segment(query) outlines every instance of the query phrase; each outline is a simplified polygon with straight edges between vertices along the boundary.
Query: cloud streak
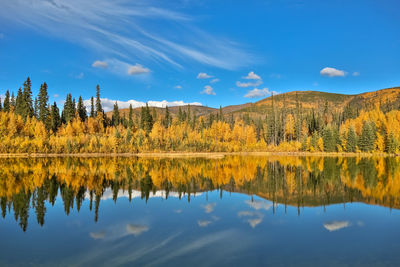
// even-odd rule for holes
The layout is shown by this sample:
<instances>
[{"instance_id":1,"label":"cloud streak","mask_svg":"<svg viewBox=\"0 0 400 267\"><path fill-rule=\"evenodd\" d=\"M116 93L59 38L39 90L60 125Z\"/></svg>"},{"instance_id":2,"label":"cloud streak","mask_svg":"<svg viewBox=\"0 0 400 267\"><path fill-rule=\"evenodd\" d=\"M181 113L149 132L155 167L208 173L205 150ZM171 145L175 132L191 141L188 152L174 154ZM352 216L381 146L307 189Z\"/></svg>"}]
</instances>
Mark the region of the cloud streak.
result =
<instances>
[{"instance_id":1,"label":"cloud streak","mask_svg":"<svg viewBox=\"0 0 400 267\"><path fill-rule=\"evenodd\" d=\"M195 19L184 14L171 9L170 5L157 1L135 1L121 0L117 1L99 0L60 0L42 1L20 0L3 0L0 12L0 18L7 21L24 27L31 28L42 34L60 38L80 45L106 58L114 58L130 64L138 62L147 64L151 62L172 64L177 67L182 67L182 64L195 62L225 69L235 69L255 63L254 57L242 49L241 45L230 40L209 34L195 25Z\"/></svg>"}]
</instances>

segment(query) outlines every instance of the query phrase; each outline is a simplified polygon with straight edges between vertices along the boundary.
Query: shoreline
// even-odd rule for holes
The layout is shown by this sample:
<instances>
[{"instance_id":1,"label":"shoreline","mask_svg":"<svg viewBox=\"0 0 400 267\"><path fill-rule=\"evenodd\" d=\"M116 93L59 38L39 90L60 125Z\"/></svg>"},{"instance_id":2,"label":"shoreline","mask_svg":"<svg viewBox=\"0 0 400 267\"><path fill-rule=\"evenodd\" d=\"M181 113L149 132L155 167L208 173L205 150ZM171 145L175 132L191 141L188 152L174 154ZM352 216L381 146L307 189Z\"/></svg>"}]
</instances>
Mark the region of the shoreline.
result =
<instances>
[{"instance_id":1,"label":"shoreline","mask_svg":"<svg viewBox=\"0 0 400 267\"><path fill-rule=\"evenodd\" d=\"M144 158L148 157L163 158L206 158L221 159L227 156L280 156L303 157L376 157L396 157L399 155L384 153L359 153L337 152L142 152L140 153L74 153L70 154L64 153L59 154L55 153L12 153L0 154L0 158L45 158L68 157L80 157L84 158L103 157L140 157Z\"/></svg>"}]
</instances>

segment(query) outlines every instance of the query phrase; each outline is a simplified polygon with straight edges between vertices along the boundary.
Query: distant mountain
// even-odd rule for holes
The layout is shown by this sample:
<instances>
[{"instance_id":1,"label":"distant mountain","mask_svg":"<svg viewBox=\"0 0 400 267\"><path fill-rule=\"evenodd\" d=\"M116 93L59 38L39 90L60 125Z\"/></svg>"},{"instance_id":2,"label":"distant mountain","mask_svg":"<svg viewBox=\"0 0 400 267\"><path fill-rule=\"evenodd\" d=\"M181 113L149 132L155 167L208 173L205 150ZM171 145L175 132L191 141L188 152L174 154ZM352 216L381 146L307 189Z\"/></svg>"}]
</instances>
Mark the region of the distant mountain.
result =
<instances>
[{"instance_id":1,"label":"distant mountain","mask_svg":"<svg viewBox=\"0 0 400 267\"><path fill-rule=\"evenodd\" d=\"M313 91L295 91L268 97L254 103L248 103L223 107L222 111L225 116L240 116L244 114L248 114L252 117L263 116L267 111L271 109L273 103L275 107L290 109L295 109L298 103L305 111L313 109L317 111L322 110L327 104L331 111L338 112L343 112L346 108L354 110L369 109L374 108L375 104L379 103L382 109L386 111L400 108L400 86L376 91L352 95L341 94ZM211 113L217 114L220 109L201 106L190 106L191 114L195 112L197 116L209 115ZM176 117L180 107L182 111L188 112L189 106L174 106L169 108L171 116ZM165 108L150 108L156 110L157 114L165 115ZM129 109L121 109L120 111L122 116L128 116ZM134 113L139 116L141 108L135 108ZM107 115L111 116L113 112L108 112Z\"/></svg>"}]
</instances>

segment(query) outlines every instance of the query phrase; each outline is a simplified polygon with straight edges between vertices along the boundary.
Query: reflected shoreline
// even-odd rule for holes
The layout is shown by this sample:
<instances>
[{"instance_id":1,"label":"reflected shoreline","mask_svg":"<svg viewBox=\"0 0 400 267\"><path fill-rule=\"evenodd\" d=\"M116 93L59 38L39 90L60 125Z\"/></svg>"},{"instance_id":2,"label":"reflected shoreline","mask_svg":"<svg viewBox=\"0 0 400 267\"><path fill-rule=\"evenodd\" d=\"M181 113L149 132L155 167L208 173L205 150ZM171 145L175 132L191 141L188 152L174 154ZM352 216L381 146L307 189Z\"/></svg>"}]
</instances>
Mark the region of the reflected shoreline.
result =
<instances>
[{"instance_id":1,"label":"reflected shoreline","mask_svg":"<svg viewBox=\"0 0 400 267\"><path fill-rule=\"evenodd\" d=\"M192 196L217 190L222 200L224 193L238 193L260 197L271 202L274 213L277 204L297 207L299 216L301 208L308 207L328 206L332 204L360 202L370 205L377 205L396 209L400 209L400 159L389 157L340 157L246 156L235 156L219 158L155 158L147 157L55 158L0 158L0 201L3 218L12 214L25 232L30 210L34 210L38 224L44 225L47 203L54 205L57 197L61 198L66 216L75 209L79 212L83 202L89 199L89 209L94 211L94 221L98 220L101 200L110 199L116 202L119 197L124 196L131 200L138 197L147 202L152 196L186 198L189 203Z\"/></svg>"}]
</instances>

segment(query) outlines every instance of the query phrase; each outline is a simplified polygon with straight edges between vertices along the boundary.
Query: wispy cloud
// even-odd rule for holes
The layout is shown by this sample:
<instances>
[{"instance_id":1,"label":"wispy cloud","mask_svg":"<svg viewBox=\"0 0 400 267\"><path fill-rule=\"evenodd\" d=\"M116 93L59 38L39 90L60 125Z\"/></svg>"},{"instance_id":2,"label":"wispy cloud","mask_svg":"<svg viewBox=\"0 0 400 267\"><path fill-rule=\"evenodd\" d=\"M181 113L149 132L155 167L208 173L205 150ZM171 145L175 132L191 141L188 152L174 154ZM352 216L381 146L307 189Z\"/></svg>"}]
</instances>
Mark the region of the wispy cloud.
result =
<instances>
[{"instance_id":1,"label":"wispy cloud","mask_svg":"<svg viewBox=\"0 0 400 267\"><path fill-rule=\"evenodd\" d=\"M252 87L256 87L262 84L262 81L260 80L258 80L254 82L243 82L237 81L236 84L237 87L245 88Z\"/></svg>"},{"instance_id":2,"label":"wispy cloud","mask_svg":"<svg viewBox=\"0 0 400 267\"><path fill-rule=\"evenodd\" d=\"M203 206L204 209L206 213L211 213L213 212L215 207L216 207L216 203L210 203L208 204Z\"/></svg>"},{"instance_id":3,"label":"wispy cloud","mask_svg":"<svg viewBox=\"0 0 400 267\"><path fill-rule=\"evenodd\" d=\"M135 64L137 65L131 66L128 68L128 74L131 75L135 75L149 73L150 71L150 69L146 68L139 64Z\"/></svg>"},{"instance_id":4,"label":"wispy cloud","mask_svg":"<svg viewBox=\"0 0 400 267\"><path fill-rule=\"evenodd\" d=\"M343 77L347 75L347 73L345 71L334 68L328 67L324 67L320 72L320 73L322 76L335 77Z\"/></svg>"},{"instance_id":5,"label":"wispy cloud","mask_svg":"<svg viewBox=\"0 0 400 267\"><path fill-rule=\"evenodd\" d=\"M274 91L271 91L267 88L260 89L256 88L254 88L254 89L247 92L248 93L244 95L244 97L249 98L257 98L264 97L268 96L272 94L276 95L278 93Z\"/></svg>"},{"instance_id":6,"label":"wispy cloud","mask_svg":"<svg viewBox=\"0 0 400 267\"><path fill-rule=\"evenodd\" d=\"M106 235L104 231L100 231L102 232L91 232L89 233L90 237L96 240L99 239L104 239Z\"/></svg>"},{"instance_id":7,"label":"wispy cloud","mask_svg":"<svg viewBox=\"0 0 400 267\"><path fill-rule=\"evenodd\" d=\"M204 88L204 90L200 93L204 94L211 95L216 95L216 94L213 89L210 85L206 85Z\"/></svg>"},{"instance_id":8,"label":"wispy cloud","mask_svg":"<svg viewBox=\"0 0 400 267\"><path fill-rule=\"evenodd\" d=\"M114 105L117 101L118 106L120 109L129 108L130 104L134 108L146 106L146 102L144 102L133 100L124 101L114 100L106 98L101 98L101 100L102 106L105 112L107 112L113 110ZM172 106L196 105L203 105L199 102L195 102L189 103L182 101L168 101L165 100L161 101L148 101L147 104L151 107L160 107L164 108L167 106L171 107ZM86 106L87 110L89 110L91 103L90 99L86 99L88 100L84 100L84 105Z\"/></svg>"},{"instance_id":9,"label":"wispy cloud","mask_svg":"<svg viewBox=\"0 0 400 267\"><path fill-rule=\"evenodd\" d=\"M263 221L263 214L259 212L247 211L241 211L237 214L239 218L245 217L246 219L247 217L246 222L253 228L254 228Z\"/></svg>"},{"instance_id":10,"label":"wispy cloud","mask_svg":"<svg viewBox=\"0 0 400 267\"><path fill-rule=\"evenodd\" d=\"M250 207L256 210L261 210L261 209L265 210L269 210L272 206L272 203L264 202L266 201L254 200L255 201L246 200L245 203Z\"/></svg>"},{"instance_id":11,"label":"wispy cloud","mask_svg":"<svg viewBox=\"0 0 400 267\"><path fill-rule=\"evenodd\" d=\"M197 75L197 79L208 79L213 77L213 76L206 74L208 73L201 72Z\"/></svg>"},{"instance_id":12,"label":"wispy cloud","mask_svg":"<svg viewBox=\"0 0 400 267\"><path fill-rule=\"evenodd\" d=\"M206 220L198 220L197 222L200 227L207 227L210 223L211 225L212 221Z\"/></svg>"},{"instance_id":13,"label":"wispy cloud","mask_svg":"<svg viewBox=\"0 0 400 267\"><path fill-rule=\"evenodd\" d=\"M0 12L0 18L35 30L43 34L53 36L82 45L91 51L106 58L115 58L130 64L138 62L143 64L151 62L171 64L178 67L187 62L197 62L203 64L226 69L234 69L251 64L255 61L254 57L242 49L241 45L231 40L212 35L197 27L195 18L174 10L163 2L118 0L120 1L96 0L60 0L42 1L20 0L3 0Z\"/></svg>"},{"instance_id":14,"label":"wispy cloud","mask_svg":"<svg viewBox=\"0 0 400 267\"><path fill-rule=\"evenodd\" d=\"M212 83L216 83L220 81L220 79L216 78L213 79L209 82Z\"/></svg>"},{"instance_id":15,"label":"wispy cloud","mask_svg":"<svg viewBox=\"0 0 400 267\"><path fill-rule=\"evenodd\" d=\"M179 90L183 88L181 85L178 85L174 86L174 88Z\"/></svg>"},{"instance_id":16,"label":"wispy cloud","mask_svg":"<svg viewBox=\"0 0 400 267\"><path fill-rule=\"evenodd\" d=\"M324 228L331 232L333 231L337 231L342 229L345 228L349 227L351 225L349 221L331 221L333 222L328 222L323 224Z\"/></svg>"},{"instance_id":17,"label":"wispy cloud","mask_svg":"<svg viewBox=\"0 0 400 267\"><path fill-rule=\"evenodd\" d=\"M96 60L96 61L92 63L92 67L98 68L102 68L105 69L108 67L108 63L104 61Z\"/></svg>"},{"instance_id":18,"label":"wispy cloud","mask_svg":"<svg viewBox=\"0 0 400 267\"><path fill-rule=\"evenodd\" d=\"M143 233L149 230L149 227L146 225L126 224L126 229L127 233L131 234L135 236L138 236Z\"/></svg>"},{"instance_id":19,"label":"wispy cloud","mask_svg":"<svg viewBox=\"0 0 400 267\"><path fill-rule=\"evenodd\" d=\"M355 76L360 76L360 72L353 72L352 75Z\"/></svg>"}]
</instances>

